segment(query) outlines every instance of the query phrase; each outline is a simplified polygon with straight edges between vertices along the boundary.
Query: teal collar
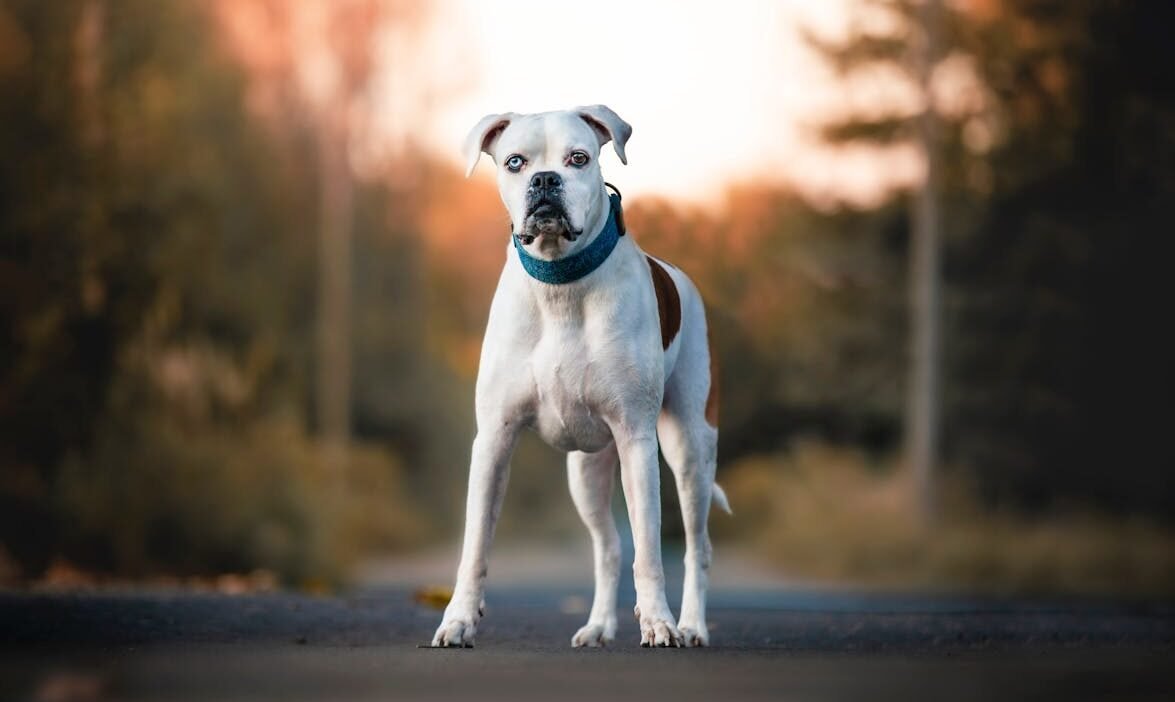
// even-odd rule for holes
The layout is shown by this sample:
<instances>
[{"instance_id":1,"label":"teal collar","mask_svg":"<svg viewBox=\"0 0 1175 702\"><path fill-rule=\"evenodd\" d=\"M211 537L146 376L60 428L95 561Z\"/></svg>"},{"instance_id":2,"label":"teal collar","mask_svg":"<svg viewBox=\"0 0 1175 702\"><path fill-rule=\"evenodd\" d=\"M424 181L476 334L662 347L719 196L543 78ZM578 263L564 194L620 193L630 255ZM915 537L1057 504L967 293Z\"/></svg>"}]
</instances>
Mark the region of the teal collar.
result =
<instances>
[{"instance_id":1,"label":"teal collar","mask_svg":"<svg viewBox=\"0 0 1175 702\"><path fill-rule=\"evenodd\" d=\"M555 285L571 283L586 276L598 268L609 256L619 241L619 237L625 235L621 205L621 197L618 192L609 195L610 209L604 228L584 249L564 258L552 260L544 260L531 256L524 248L518 236L513 234L514 246L523 267L530 276L544 283Z\"/></svg>"}]
</instances>

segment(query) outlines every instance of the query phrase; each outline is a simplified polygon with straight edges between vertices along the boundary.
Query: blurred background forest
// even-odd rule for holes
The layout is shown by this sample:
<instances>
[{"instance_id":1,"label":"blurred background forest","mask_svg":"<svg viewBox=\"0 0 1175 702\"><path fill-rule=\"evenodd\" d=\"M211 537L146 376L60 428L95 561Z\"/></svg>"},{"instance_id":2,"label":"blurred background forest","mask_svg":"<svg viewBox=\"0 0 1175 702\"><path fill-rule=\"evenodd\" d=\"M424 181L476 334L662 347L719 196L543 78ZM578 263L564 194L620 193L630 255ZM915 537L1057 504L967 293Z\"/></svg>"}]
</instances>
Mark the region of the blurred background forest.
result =
<instances>
[{"instance_id":1,"label":"blurred background forest","mask_svg":"<svg viewBox=\"0 0 1175 702\"><path fill-rule=\"evenodd\" d=\"M547 109L604 101L633 123L632 166L604 165L626 195L626 216L642 247L686 269L706 296L724 373L719 473L737 516L712 518L717 536L796 576L890 585L1057 591L1175 592L1175 452L1170 441L1173 342L1162 331L1162 300L1173 300L1169 256L1175 186L1175 57L1167 3L1102 0L957 0L945 3L842 1L830 16L806 21L798 0L787 20L758 27L765 46L800 53L824 99L777 148L755 102L800 80L782 64L744 65L716 44L680 42L721 76L749 76L745 104L730 98L687 115L650 89L674 63L635 64L607 80L635 86L620 98L584 93L563 104L539 82L525 85ZM363 558L446 543L459 536L472 422L472 387L485 319L509 231L488 167L466 182L456 161L462 130L485 113L529 107L467 98L484 81L476 54L446 51L451 21L477 3L243 0L0 0L0 582L29 582L58 567L121 577L271 572L290 585L342 582ZM567 497L560 456L531 440L517 454L500 538L585 539ZM930 366L928 474L910 465L911 334L933 317L938 361ZM701 3L669 3L656 10L658 22L706 24L714 10ZM694 141L642 159L640 142L680 122ZM742 161L712 178L703 160L727 140ZM623 32L632 43L661 30L637 12ZM555 11L508 5L500 11L552 23ZM921 307L913 274L932 284L933 304ZM937 260L914 244L928 230L937 235ZM668 187L671 176L692 170L701 185ZM681 528L667 512L667 536Z\"/></svg>"}]
</instances>

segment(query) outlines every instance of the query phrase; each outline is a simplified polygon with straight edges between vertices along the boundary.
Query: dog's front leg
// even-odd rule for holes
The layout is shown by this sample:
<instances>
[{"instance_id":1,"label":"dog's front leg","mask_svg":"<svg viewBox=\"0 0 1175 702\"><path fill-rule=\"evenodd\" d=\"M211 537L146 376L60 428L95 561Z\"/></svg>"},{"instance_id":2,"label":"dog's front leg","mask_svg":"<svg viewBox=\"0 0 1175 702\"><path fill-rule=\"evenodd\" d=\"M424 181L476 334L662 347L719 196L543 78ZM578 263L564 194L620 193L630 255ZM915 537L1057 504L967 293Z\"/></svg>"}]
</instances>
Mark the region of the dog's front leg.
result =
<instances>
[{"instance_id":1,"label":"dog's front leg","mask_svg":"<svg viewBox=\"0 0 1175 702\"><path fill-rule=\"evenodd\" d=\"M641 629L641 646L682 646L682 638L666 600L665 581L661 552L661 527L658 444L651 426L649 431L635 434L614 431L621 462L621 476L633 534L635 555L633 568L637 602L634 613Z\"/></svg>"},{"instance_id":2,"label":"dog's front leg","mask_svg":"<svg viewBox=\"0 0 1175 702\"><path fill-rule=\"evenodd\" d=\"M433 638L432 646L472 646L477 626L484 609L484 582L487 571L487 556L507 486L510 459L518 433L515 423L496 422L490 430L480 431L473 443L466 511L466 521L462 553L453 594L442 621Z\"/></svg>"}]
</instances>

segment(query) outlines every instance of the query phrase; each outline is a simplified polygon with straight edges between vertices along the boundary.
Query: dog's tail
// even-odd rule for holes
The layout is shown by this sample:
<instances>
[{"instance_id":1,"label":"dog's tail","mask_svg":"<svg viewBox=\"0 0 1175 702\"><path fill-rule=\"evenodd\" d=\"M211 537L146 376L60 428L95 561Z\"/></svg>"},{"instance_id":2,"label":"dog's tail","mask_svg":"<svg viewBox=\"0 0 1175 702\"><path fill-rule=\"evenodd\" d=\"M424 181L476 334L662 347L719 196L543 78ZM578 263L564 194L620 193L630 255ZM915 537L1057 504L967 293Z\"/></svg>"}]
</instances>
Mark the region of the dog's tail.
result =
<instances>
[{"instance_id":1,"label":"dog's tail","mask_svg":"<svg viewBox=\"0 0 1175 702\"><path fill-rule=\"evenodd\" d=\"M716 483L714 483L712 489L712 504L724 511L728 514L733 515L733 511L730 505L724 490Z\"/></svg>"}]
</instances>

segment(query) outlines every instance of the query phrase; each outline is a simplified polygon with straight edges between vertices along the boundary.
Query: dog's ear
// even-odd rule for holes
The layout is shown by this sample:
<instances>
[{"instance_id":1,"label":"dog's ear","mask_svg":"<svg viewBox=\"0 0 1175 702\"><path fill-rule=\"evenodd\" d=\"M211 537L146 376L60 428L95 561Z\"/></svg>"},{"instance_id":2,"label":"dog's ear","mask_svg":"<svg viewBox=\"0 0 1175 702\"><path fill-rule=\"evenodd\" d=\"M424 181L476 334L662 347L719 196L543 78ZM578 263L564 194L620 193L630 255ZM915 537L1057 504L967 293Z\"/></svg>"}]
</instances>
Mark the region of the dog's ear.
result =
<instances>
[{"instance_id":1,"label":"dog's ear","mask_svg":"<svg viewBox=\"0 0 1175 702\"><path fill-rule=\"evenodd\" d=\"M603 105L593 105L576 108L575 112L591 126L598 136L600 147L611 141L617 155L622 163L627 165L625 146L632 133L632 127L607 106Z\"/></svg>"},{"instance_id":2,"label":"dog's ear","mask_svg":"<svg viewBox=\"0 0 1175 702\"><path fill-rule=\"evenodd\" d=\"M464 149L467 164L466 177L471 175L480 158L482 152L490 154L494 143L516 115L512 113L503 113L501 114L491 114L484 117L477 123L466 138Z\"/></svg>"}]
</instances>

